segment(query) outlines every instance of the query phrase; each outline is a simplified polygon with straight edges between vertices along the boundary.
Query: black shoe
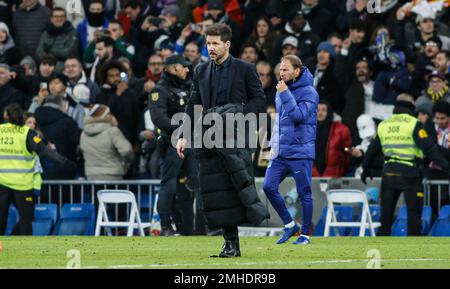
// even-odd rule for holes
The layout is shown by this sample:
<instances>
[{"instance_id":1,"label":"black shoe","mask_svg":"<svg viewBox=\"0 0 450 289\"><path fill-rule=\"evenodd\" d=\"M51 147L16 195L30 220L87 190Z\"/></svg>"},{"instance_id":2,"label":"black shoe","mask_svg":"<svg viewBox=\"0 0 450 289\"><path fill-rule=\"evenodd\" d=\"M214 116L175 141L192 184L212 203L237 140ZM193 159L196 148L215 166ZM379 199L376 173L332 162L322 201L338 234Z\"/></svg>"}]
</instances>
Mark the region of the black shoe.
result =
<instances>
[{"instance_id":1,"label":"black shoe","mask_svg":"<svg viewBox=\"0 0 450 289\"><path fill-rule=\"evenodd\" d=\"M180 236L180 234L176 232L176 231L171 228L167 229L162 229L160 235L161 236Z\"/></svg>"},{"instance_id":2,"label":"black shoe","mask_svg":"<svg viewBox=\"0 0 450 289\"><path fill-rule=\"evenodd\" d=\"M219 255L219 257L223 258L240 257L241 255L238 241L232 241L228 240L224 243L222 252Z\"/></svg>"}]
</instances>

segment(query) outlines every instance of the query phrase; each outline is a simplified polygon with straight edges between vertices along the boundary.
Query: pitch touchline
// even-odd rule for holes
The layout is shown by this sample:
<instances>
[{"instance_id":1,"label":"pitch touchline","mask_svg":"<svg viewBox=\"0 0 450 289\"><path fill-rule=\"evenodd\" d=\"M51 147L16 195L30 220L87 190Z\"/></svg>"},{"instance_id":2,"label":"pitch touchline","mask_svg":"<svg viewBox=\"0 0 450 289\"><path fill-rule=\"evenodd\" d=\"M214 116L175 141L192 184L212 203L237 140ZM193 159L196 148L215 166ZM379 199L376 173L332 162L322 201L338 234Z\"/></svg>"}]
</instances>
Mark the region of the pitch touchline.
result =
<instances>
[{"instance_id":1,"label":"pitch touchline","mask_svg":"<svg viewBox=\"0 0 450 289\"><path fill-rule=\"evenodd\" d=\"M316 264L322 264L345 263L354 263L367 262L369 259L359 259L355 260L349 259L351 260L333 260L313 261L295 262L291 261L283 262L252 262L238 263L238 262L230 264L230 263L199 263L167 264L151 264L143 265L139 264L131 265L121 265L99 266L89 266L81 267L84 269L98 269L102 268L115 269L152 268L170 267L191 266L228 266L232 265L243 266L264 265L281 264L297 264L301 265ZM381 260L381 262L418 262L441 261L450 261L450 260L446 259L417 258L413 259L389 259Z\"/></svg>"}]
</instances>

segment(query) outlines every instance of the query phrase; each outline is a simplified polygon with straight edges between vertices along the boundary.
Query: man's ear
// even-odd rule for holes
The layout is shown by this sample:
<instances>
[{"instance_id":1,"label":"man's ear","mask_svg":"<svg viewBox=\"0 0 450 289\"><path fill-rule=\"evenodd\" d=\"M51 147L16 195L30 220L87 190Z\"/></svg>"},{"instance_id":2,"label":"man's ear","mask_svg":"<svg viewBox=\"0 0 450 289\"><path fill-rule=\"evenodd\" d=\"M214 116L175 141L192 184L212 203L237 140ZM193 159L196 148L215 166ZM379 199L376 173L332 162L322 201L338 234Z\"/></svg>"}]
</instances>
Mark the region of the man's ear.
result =
<instances>
[{"instance_id":1,"label":"man's ear","mask_svg":"<svg viewBox=\"0 0 450 289\"><path fill-rule=\"evenodd\" d=\"M231 41L228 41L225 43L228 48L232 47L231 46Z\"/></svg>"},{"instance_id":2,"label":"man's ear","mask_svg":"<svg viewBox=\"0 0 450 289\"><path fill-rule=\"evenodd\" d=\"M299 77L301 73L301 68L296 68L294 71L295 78Z\"/></svg>"}]
</instances>

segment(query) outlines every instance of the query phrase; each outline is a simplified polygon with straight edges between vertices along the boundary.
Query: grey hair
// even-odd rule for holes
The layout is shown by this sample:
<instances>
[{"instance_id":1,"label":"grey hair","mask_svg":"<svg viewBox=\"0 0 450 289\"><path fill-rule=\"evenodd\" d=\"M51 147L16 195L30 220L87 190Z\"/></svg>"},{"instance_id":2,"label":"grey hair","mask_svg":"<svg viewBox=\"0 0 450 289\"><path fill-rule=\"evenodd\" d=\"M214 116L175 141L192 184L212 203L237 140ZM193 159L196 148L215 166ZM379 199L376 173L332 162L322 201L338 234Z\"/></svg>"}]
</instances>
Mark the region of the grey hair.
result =
<instances>
[{"instance_id":1,"label":"grey hair","mask_svg":"<svg viewBox=\"0 0 450 289\"><path fill-rule=\"evenodd\" d=\"M11 71L11 69L9 65L8 64L0 63L0 68L3 68L8 71Z\"/></svg>"},{"instance_id":2,"label":"grey hair","mask_svg":"<svg viewBox=\"0 0 450 289\"><path fill-rule=\"evenodd\" d=\"M413 104L414 104L414 97L411 95L406 93L402 93L398 95L396 100L399 101L409 102Z\"/></svg>"}]
</instances>

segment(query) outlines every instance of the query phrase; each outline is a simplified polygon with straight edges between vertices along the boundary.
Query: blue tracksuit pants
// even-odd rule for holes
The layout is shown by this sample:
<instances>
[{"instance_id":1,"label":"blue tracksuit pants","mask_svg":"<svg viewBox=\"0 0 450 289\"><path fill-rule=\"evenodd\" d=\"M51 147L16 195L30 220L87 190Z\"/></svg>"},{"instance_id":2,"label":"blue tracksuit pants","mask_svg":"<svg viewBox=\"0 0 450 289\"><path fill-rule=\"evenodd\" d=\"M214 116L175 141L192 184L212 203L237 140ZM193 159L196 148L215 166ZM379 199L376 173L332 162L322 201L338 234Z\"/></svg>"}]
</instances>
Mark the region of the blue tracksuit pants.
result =
<instances>
[{"instance_id":1,"label":"blue tracksuit pants","mask_svg":"<svg viewBox=\"0 0 450 289\"><path fill-rule=\"evenodd\" d=\"M302 234L309 235L309 231L312 223L313 206L311 185L312 175L312 165L313 161L309 159L289 159L278 157L271 161L266 172L263 188L264 191L272 205L284 223L285 225L293 221L286 207L284 199L278 191L280 183L289 175L292 175L295 181L299 200L302 207L303 224L302 225Z\"/></svg>"}]
</instances>

